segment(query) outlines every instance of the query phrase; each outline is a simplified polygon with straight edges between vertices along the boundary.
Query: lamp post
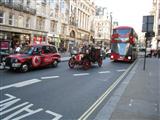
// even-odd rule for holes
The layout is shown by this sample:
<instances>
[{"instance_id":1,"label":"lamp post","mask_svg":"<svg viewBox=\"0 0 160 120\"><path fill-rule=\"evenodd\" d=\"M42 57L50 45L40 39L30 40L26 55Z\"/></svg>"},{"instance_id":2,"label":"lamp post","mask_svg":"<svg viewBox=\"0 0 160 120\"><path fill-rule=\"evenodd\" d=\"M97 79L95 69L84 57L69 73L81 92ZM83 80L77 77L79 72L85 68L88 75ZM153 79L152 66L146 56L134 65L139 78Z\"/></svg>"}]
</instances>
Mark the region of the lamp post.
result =
<instances>
[{"instance_id":1,"label":"lamp post","mask_svg":"<svg viewBox=\"0 0 160 120\"><path fill-rule=\"evenodd\" d=\"M110 46L110 50L111 48L111 44L112 32L112 12L110 12L110 44L109 42Z\"/></svg>"}]
</instances>

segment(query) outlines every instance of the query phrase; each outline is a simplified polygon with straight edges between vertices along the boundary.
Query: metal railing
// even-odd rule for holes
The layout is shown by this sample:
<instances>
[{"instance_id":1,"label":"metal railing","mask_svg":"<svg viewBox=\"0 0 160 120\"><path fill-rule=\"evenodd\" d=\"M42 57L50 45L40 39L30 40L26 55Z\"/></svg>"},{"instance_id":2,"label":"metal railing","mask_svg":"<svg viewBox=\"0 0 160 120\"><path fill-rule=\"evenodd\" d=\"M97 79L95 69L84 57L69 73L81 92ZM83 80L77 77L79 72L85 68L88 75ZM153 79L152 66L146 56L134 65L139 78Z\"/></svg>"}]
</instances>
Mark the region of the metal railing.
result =
<instances>
[{"instance_id":1,"label":"metal railing","mask_svg":"<svg viewBox=\"0 0 160 120\"><path fill-rule=\"evenodd\" d=\"M32 8L29 6L24 6L23 4L14 2L7 2L4 0L0 0L0 6L4 6L8 8L23 12L28 13L34 15L36 14L36 9Z\"/></svg>"}]
</instances>

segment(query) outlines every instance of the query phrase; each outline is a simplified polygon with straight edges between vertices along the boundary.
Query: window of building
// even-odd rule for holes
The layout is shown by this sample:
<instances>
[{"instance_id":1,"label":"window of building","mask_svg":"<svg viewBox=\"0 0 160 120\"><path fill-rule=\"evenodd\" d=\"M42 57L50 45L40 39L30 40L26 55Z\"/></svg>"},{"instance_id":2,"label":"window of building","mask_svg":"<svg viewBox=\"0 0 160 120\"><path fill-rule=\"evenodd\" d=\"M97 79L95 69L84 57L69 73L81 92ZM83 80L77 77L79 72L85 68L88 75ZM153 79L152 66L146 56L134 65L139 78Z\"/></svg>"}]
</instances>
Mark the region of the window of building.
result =
<instances>
[{"instance_id":1,"label":"window of building","mask_svg":"<svg viewBox=\"0 0 160 120\"><path fill-rule=\"evenodd\" d=\"M27 0L27 5L29 8L30 4L30 0Z\"/></svg>"},{"instance_id":2,"label":"window of building","mask_svg":"<svg viewBox=\"0 0 160 120\"><path fill-rule=\"evenodd\" d=\"M65 27L66 29L65 25L62 25L61 29L61 33L64 34L65 34Z\"/></svg>"},{"instance_id":3,"label":"window of building","mask_svg":"<svg viewBox=\"0 0 160 120\"><path fill-rule=\"evenodd\" d=\"M3 25L4 21L4 12L2 11L0 11L0 23L2 23Z\"/></svg>"},{"instance_id":4,"label":"window of building","mask_svg":"<svg viewBox=\"0 0 160 120\"><path fill-rule=\"evenodd\" d=\"M24 0L20 0L20 3L23 4L24 2Z\"/></svg>"},{"instance_id":5,"label":"window of building","mask_svg":"<svg viewBox=\"0 0 160 120\"><path fill-rule=\"evenodd\" d=\"M23 21L24 23L24 17L20 15L18 18L18 27L23 27L24 25Z\"/></svg>"},{"instance_id":6,"label":"window of building","mask_svg":"<svg viewBox=\"0 0 160 120\"><path fill-rule=\"evenodd\" d=\"M37 23L36 28L40 30L44 30L44 26L45 20L43 18L37 17Z\"/></svg>"},{"instance_id":7,"label":"window of building","mask_svg":"<svg viewBox=\"0 0 160 120\"><path fill-rule=\"evenodd\" d=\"M18 15L16 13L14 16L14 26L18 26Z\"/></svg>"},{"instance_id":8,"label":"window of building","mask_svg":"<svg viewBox=\"0 0 160 120\"><path fill-rule=\"evenodd\" d=\"M12 4L13 2L13 0L6 0L7 4L8 3ZM5 0L4 0L4 1L5 1Z\"/></svg>"},{"instance_id":9,"label":"window of building","mask_svg":"<svg viewBox=\"0 0 160 120\"><path fill-rule=\"evenodd\" d=\"M56 25L55 21L51 21L51 26L50 24L51 28L51 31L54 32L55 31L55 27Z\"/></svg>"},{"instance_id":10,"label":"window of building","mask_svg":"<svg viewBox=\"0 0 160 120\"><path fill-rule=\"evenodd\" d=\"M8 21L9 25L13 25L13 13L12 15L10 12Z\"/></svg>"},{"instance_id":11,"label":"window of building","mask_svg":"<svg viewBox=\"0 0 160 120\"><path fill-rule=\"evenodd\" d=\"M30 26L30 18L28 16L26 19L26 28L29 28Z\"/></svg>"}]
</instances>

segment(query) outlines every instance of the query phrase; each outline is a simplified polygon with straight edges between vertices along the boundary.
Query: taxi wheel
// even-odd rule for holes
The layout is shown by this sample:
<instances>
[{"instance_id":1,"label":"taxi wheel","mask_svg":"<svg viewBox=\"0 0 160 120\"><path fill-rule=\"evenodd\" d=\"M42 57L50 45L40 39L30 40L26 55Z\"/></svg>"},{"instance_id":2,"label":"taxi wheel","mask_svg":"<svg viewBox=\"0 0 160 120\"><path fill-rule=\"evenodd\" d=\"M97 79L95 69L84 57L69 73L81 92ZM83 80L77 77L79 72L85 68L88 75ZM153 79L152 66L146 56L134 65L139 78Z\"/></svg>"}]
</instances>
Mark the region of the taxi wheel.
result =
<instances>
[{"instance_id":1,"label":"taxi wheel","mask_svg":"<svg viewBox=\"0 0 160 120\"><path fill-rule=\"evenodd\" d=\"M25 63L21 65L20 71L23 72L27 72L29 69L29 65L26 63Z\"/></svg>"},{"instance_id":2,"label":"taxi wheel","mask_svg":"<svg viewBox=\"0 0 160 120\"><path fill-rule=\"evenodd\" d=\"M58 61L56 60L54 61L53 61L52 65L53 67L57 67L58 65Z\"/></svg>"}]
</instances>

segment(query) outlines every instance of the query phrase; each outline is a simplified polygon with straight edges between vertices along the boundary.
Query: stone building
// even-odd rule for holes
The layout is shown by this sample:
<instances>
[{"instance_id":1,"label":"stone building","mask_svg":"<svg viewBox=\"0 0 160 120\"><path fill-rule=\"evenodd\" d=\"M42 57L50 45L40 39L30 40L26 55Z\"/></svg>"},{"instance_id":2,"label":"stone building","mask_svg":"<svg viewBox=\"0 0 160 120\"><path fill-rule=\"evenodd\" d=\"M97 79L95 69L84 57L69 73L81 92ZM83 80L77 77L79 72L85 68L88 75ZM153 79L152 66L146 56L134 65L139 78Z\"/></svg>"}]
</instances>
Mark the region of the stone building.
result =
<instances>
[{"instance_id":1,"label":"stone building","mask_svg":"<svg viewBox=\"0 0 160 120\"><path fill-rule=\"evenodd\" d=\"M68 44L68 48L71 49L73 47L79 47L83 44L87 44L91 42L93 42L94 34L94 26L93 22L94 22L95 11L95 7L94 3L90 0L69 0L69 29Z\"/></svg>"},{"instance_id":2,"label":"stone building","mask_svg":"<svg viewBox=\"0 0 160 120\"><path fill-rule=\"evenodd\" d=\"M36 0L23 0L25 1L19 0L1 0L0 3L0 41L1 41L5 40L10 41L10 45L13 49L14 48L16 44L21 44L27 42L32 43L37 42L41 42L46 41L46 39L47 31L45 31L44 26L44 21L40 19L44 17L40 16L37 16L36 13L37 13L36 6ZM41 4L43 4L42 2Z\"/></svg>"},{"instance_id":3,"label":"stone building","mask_svg":"<svg viewBox=\"0 0 160 120\"><path fill-rule=\"evenodd\" d=\"M160 48L160 0L153 0L151 15L154 15L154 29L153 27L155 34L155 36L152 40L152 44L151 42L152 46L152 49L155 49Z\"/></svg>"},{"instance_id":4,"label":"stone building","mask_svg":"<svg viewBox=\"0 0 160 120\"><path fill-rule=\"evenodd\" d=\"M107 9L102 7L97 7L96 9L95 24L96 29L95 32L95 43L100 46L106 46L104 47L109 48L110 46L110 39L112 31L113 26L112 22L112 18L111 14L109 14Z\"/></svg>"},{"instance_id":5,"label":"stone building","mask_svg":"<svg viewBox=\"0 0 160 120\"><path fill-rule=\"evenodd\" d=\"M90 43L88 42L93 41L94 33L94 26L93 22L95 13L95 8L94 3L89 0L1 0L0 3L0 40L9 40L13 48L16 43L20 43L27 42L36 44L43 43L50 43L56 45L57 47L64 48L68 50L74 46L78 47L81 44L85 42Z\"/></svg>"}]
</instances>

